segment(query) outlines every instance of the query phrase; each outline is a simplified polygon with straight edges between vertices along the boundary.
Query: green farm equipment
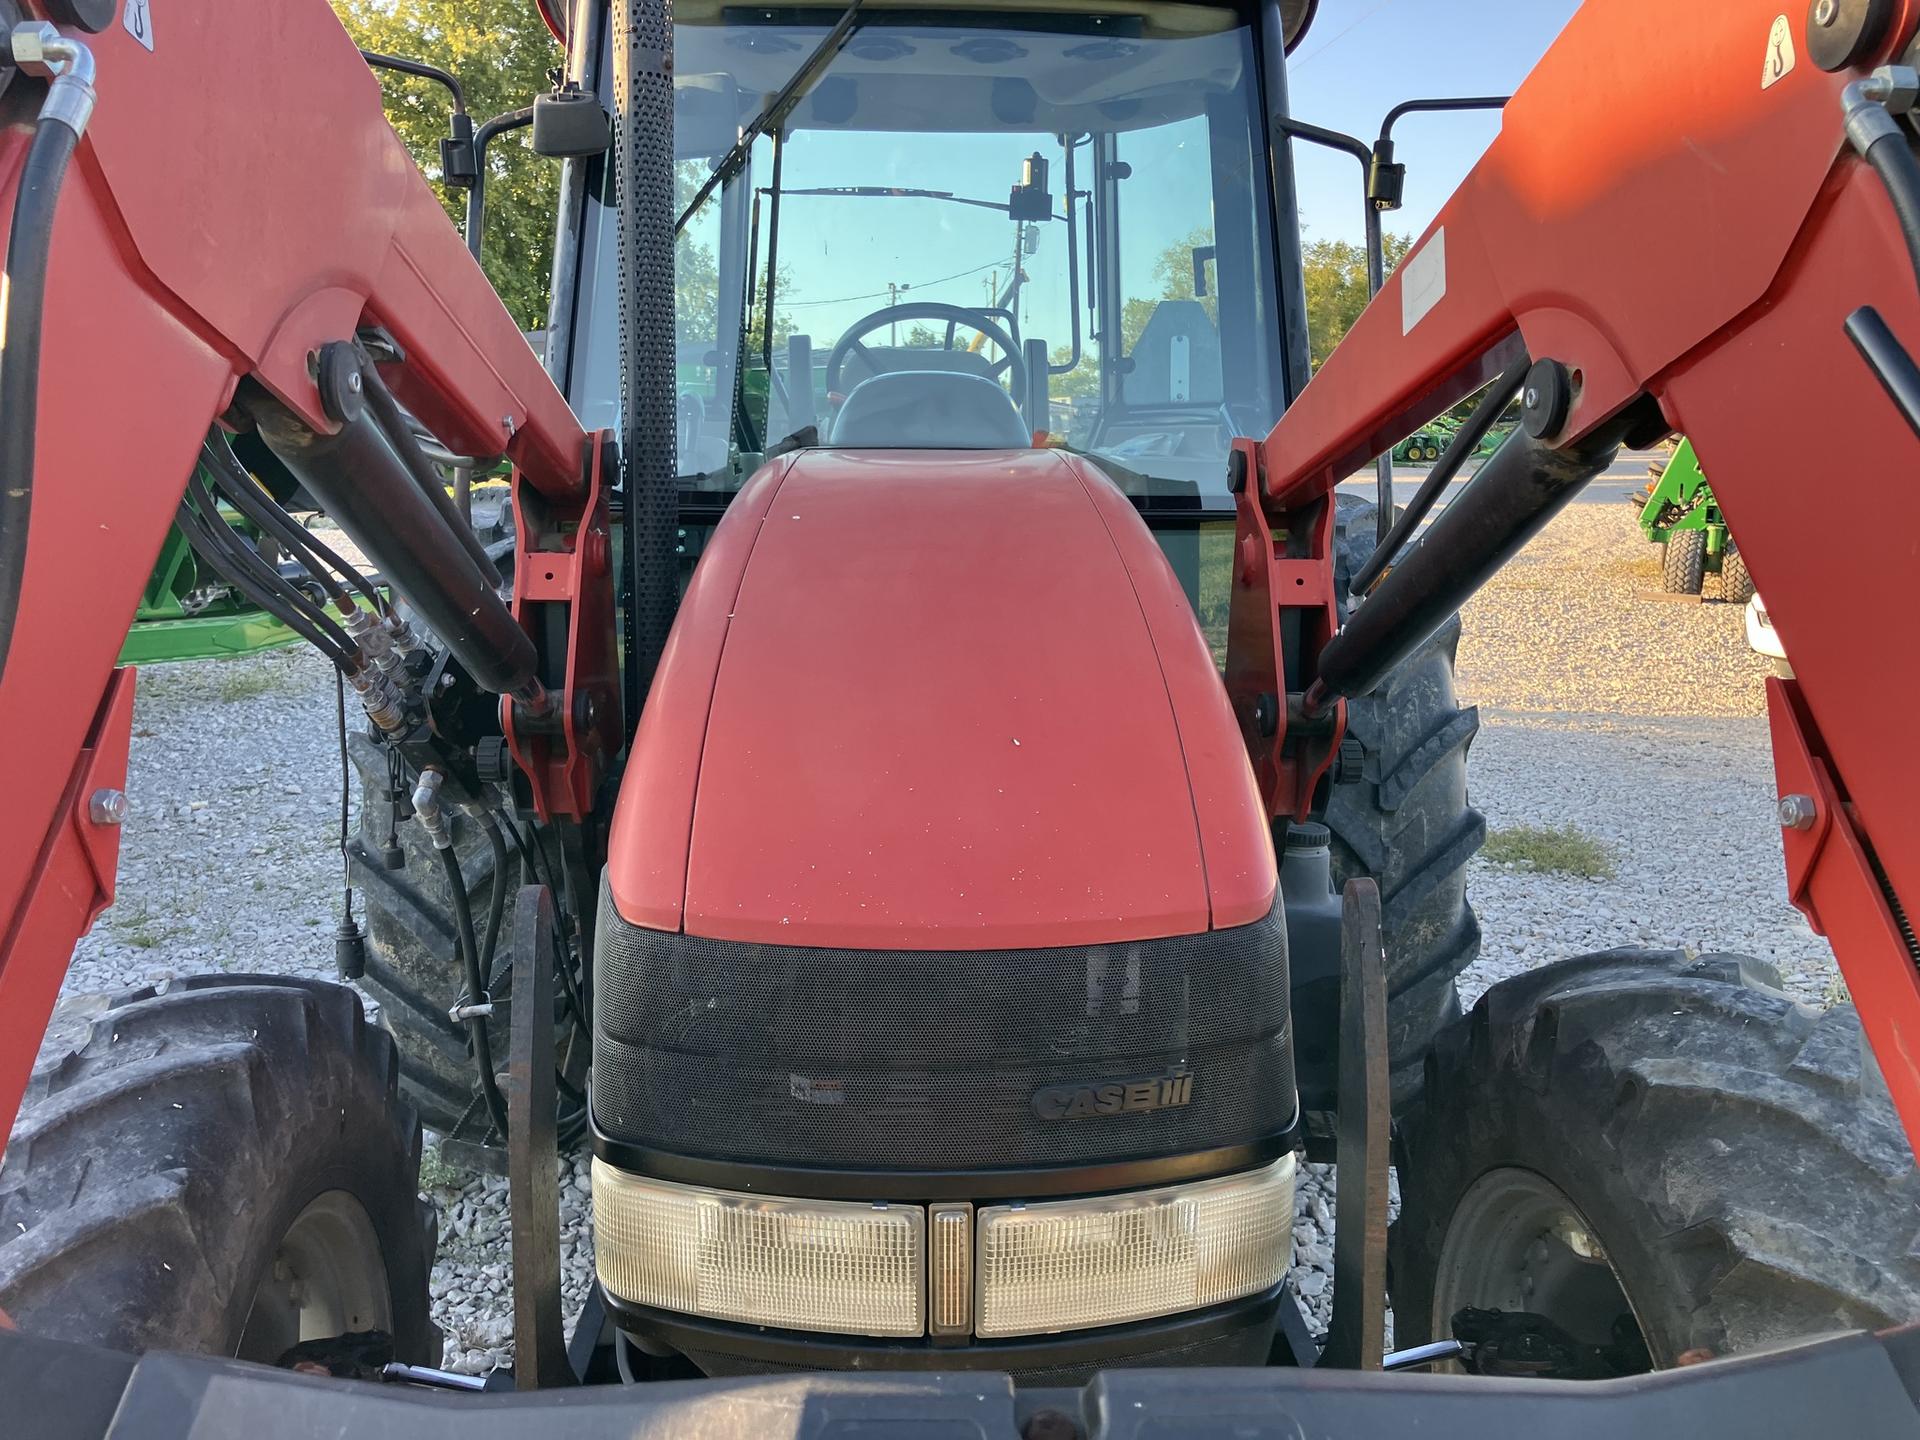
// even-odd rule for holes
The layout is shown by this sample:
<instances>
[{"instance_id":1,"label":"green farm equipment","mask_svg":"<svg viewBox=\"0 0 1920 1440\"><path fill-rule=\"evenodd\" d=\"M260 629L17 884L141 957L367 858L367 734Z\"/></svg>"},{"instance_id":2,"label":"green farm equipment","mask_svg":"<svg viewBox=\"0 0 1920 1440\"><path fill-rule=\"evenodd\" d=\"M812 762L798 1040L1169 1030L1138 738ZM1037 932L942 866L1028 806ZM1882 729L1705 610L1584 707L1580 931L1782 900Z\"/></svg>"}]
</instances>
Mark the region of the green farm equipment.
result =
<instances>
[{"instance_id":1,"label":"green farm equipment","mask_svg":"<svg viewBox=\"0 0 1920 1440\"><path fill-rule=\"evenodd\" d=\"M202 564L177 526L170 531L138 606L119 657L122 665L146 665L249 654L297 643L301 637L243 596ZM248 543L257 545L259 536L241 522L235 528Z\"/></svg>"},{"instance_id":2,"label":"green farm equipment","mask_svg":"<svg viewBox=\"0 0 1920 1440\"><path fill-rule=\"evenodd\" d=\"M1669 461L1655 462L1638 523L1648 541L1663 545L1662 589L1669 594L1701 594L1706 574L1720 575L1723 600L1744 605L1754 594L1754 583L1736 546L1690 441L1683 438Z\"/></svg>"},{"instance_id":3,"label":"green farm equipment","mask_svg":"<svg viewBox=\"0 0 1920 1440\"><path fill-rule=\"evenodd\" d=\"M1404 439L1392 452L1394 461L1401 464L1430 463L1437 461L1451 442L1460 427L1460 422L1448 414L1442 414ZM1492 427L1475 448L1474 455L1483 457L1490 454L1512 429L1512 424L1503 422Z\"/></svg>"}]
</instances>

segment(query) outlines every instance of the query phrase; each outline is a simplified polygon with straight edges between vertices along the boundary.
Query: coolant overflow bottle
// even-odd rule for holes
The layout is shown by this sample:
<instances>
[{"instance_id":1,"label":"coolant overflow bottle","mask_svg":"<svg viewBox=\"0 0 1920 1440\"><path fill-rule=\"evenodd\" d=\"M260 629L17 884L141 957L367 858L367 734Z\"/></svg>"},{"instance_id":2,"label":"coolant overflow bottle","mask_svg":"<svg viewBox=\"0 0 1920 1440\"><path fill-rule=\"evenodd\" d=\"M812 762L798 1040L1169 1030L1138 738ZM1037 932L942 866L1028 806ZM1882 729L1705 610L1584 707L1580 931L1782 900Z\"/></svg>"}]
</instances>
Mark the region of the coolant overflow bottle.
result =
<instances>
[{"instance_id":1,"label":"coolant overflow bottle","mask_svg":"<svg viewBox=\"0 0 1920 1440\"><path fill-rule=\"evenodd\" d=\"M1293 822L1287 828L1279 872L1288 948L1296 1070L1302 1105L1305 1110L1332 1110L1337 1082L1342 912L1341 898L1333 889L1328 828L1316 822Z\"/></svg>"}]
</instances>

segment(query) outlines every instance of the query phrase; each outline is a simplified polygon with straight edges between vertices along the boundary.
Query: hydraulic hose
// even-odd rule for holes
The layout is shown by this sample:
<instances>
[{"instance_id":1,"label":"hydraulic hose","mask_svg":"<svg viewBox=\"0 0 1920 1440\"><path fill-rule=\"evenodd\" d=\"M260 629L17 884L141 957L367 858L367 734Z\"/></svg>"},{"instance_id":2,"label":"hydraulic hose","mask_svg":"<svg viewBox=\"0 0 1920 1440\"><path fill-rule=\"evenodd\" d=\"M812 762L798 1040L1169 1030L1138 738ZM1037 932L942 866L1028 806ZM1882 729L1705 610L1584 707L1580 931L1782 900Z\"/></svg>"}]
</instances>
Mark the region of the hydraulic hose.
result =
<instances>
[{"instance_id":1,"label":"hydraulic hose","mask_svg":"<svg viewBox=\"0 0 1920 1440\"><path fill-rule=\"evenodd\" d=\"M1895 214L1916 284L1920 284L1920 164L1893 112L1911 113L1920 94L1920 72L1908 66L1882 66L1864 79L1847 85L1842 92L1842 108L1848 140L1881 180ZM1874 307L1867 305L1856 308L1843 323L1846 334L1909 426L1920 435L1920 368Z\"/></svg>"},{"instance_id":2,"label":"hydraulic hose","mask_svg":"<svg viewBox=\"0 0 1920 1440\"><path fill-rule=\"evenodd\" d=\"M17 26L8 38L11 58L27 72L53 76L24 165L8 234L4 276L6 293L0 327L5 346L0 351L0 679L4 673L19 612L30 526L37 442L37 410L47 271L58 200L68 166L94 105L94 62L85 44L44 23Z\"/></svg>"},{"instance_id":3,"label":"hydraulic hose","mask_svg":"<svg viewBox=\"0 0 1920 1440\"><path fill-rule=\"evenodd\" d=\"M208 523L184 498L176 514L176 521L195 553L251 600L321 651L338 668L351 674L361 668L357 649L342 649L335 639L322 631L304 611L291 607L284 594L264 584L244 567L231 564L231 557L221 549Z\"/></svg>"},{"instance_id":4,"label":"hydraulic hose","mask_svg":"<svg viewBox=\"0 0 1920 1440\"><path fill-rule=\"evenodd\" d=\"M448 883L456 925L457 938L468 989L468 1003L478 1005L486 994L469 893L454 848L436 846L436 853ZM471 1015L467 1022L484 1100L491 1119L499 1135L504 1138L508 1132L507 1107L494 1074L487 1015Z\"/></svg>"},{"instance_id":5,"label":"hydraulic hose","mask_svg":"<svg viewBox=\"0 0 1920 1440\"><path fill-rule=\"evenodd\" d=\"M478 816L490 846L493 868L487 919L482 946L481 973L488 977L489 988L494 982L495 962L505 907L507 872L509 860L506 844L499 825L491 814L483 812Z\"/></svg>"},{"instance_id":6,"label":"hydraulic hose","mask_svg":"<svg viewBox=\"0 0 1920 1440\"><path fill-rule=\"evenodd\" d=\"M389 606L377 587L361 572L297 522L265 493L225 445L209 439L202 448L215 484L246 517L284 543L337 600L352 602L326 572L330 570L371 602L376 613L385 614Z\"/></svg>"},{"instance_id":7,"label":"hydraulic hose","mask_svg":"<svg viewBox=\"0 0 1920 1440\"><path fill-rule=\"evenodd\" d=\"M187 497L201 524L201 537L212 547L214 567L229 579L237 581L243 575L279 601L266 607L283 618L289 608L327 636L330 644L321 648L337 653L352 664L357 663L358 643L316 603L293 587L289 582L244 544L219 517L216 503L197 472L188 480Z\"/></svg>"},{"instance_id":8,"label":"hydraulic hose","mask_svg":"<svg viewBox=\"0 0 1920 1440\"><path fill-rule=\"evenodd\" d=\"M1880 177L1885 186L1902 234L1915 275L1916 283L1920 285L1920 165L1904 135L1897 131L1871 141L1863 156Z\"/></svg>"},{"instance_id":9,"label":"hydraulic hose","mask_svg":"<svg viewBox=\"0 0 1920 1440\"><path fill-rule=\"evenodd\" d=\"M1439 497L1475 450L1524 382L1532 361L1524 352L1489 387L1466 422L1453 437L1440 461L1434 466L1384 540L1351 579L1350 590L1364 595L1380 578Z\"/></svg>"}]
</instances>

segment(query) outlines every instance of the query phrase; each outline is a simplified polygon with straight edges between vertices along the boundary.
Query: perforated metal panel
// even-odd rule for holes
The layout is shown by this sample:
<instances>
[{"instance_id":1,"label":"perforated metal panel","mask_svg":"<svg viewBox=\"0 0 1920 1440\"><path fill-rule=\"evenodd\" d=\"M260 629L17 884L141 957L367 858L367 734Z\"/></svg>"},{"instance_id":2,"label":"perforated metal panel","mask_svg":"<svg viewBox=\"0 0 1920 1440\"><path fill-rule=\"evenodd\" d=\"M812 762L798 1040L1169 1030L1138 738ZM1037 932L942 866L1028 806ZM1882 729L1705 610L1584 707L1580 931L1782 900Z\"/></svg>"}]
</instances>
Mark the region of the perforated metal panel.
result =
<instances>
[{"instance_id":1,"label":"perforated metal panel","mask_svg":"<svg viewBox=\"0 0 1920 1440\"><path fill-rule=\"evenodd\" d=\"M599 1126L611 1139L705 1159L854 1168L945 1169L1103 1163L1249 1143L1285 1128L1294 1113L1294 1085L1284 925L1278 913L1239 929L1122 944L1011 951L862 951L724 943L643 929L621 918L603 886L596 949L594 1110ZM1100 1095L1072 1104L1087 1088L1184 1071L1192 1077L1177 1105L1099 1113ZM1035 1104L1036 1092L1051 1087L1050 1103Z\"/></svg>"},{"instance_id":2,"label":"perforated metal panel","mask_svg":"<svg viewBox=\"0 0 1920 1440\"><path fill-rule=\"evenodd\" d=\"M622 485L625 497L624 536L630 571L627 620L628 662L636 671L637 691L644 696L672 623L678 595L672 537L677 519L675 396L673 88L671 72L672 0L617 0L613 9L612 57L617 174Z\"/></svg>"}]
</instances>

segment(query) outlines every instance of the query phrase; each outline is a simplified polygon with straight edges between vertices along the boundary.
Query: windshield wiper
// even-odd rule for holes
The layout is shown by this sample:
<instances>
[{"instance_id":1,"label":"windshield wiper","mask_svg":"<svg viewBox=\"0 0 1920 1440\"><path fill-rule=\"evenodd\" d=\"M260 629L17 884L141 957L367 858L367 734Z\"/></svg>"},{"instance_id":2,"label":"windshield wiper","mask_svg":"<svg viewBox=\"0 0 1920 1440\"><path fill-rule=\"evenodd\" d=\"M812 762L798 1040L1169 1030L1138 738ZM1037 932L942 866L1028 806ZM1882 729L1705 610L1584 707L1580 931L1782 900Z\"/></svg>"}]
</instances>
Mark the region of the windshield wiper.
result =
<instances>
[{"instance_id":1,"label":"windshield wiper","mask_svg":"<svg viewBox=\"0 0 1920 1440\"><path fill-rule=\"evenodd\" d=\"M811 89L856 30L863 0L853 0L805 61L742 132L733 146L722 156L675 224L677 236L718 186L726 182L744 166L756 138L779 126Z\"/></svg>"},{"instance_id":2,"label":"windshield wiper","mask_svg":"<svg viewBox=\"0 0 1920 1440\"><path fill-rule=\"evenodd\" d=\"M1004 216L1010 216L1011 206L1009 202L972 198L941 190L886 186L855 185L851 186L831 186L783 189L782 195L841 198L909 198L939 201L989 210ZM1062 221L1071 218L1064 214L1052 214L1050 219Z\"/></svg>"}]
</instances>

